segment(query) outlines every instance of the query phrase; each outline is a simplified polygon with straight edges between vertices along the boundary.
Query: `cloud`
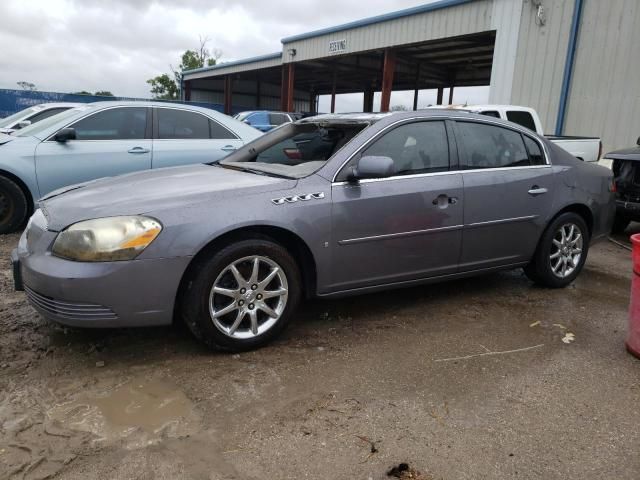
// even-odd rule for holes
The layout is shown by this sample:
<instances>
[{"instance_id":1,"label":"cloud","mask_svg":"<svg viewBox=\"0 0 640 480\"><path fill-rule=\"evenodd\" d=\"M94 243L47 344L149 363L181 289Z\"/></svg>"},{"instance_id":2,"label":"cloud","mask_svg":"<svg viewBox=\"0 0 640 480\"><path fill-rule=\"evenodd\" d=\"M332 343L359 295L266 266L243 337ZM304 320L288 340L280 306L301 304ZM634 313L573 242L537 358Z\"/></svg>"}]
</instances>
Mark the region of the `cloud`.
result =
<instances>
[{"instance_id":1,"label":"cloud","mask_svg":"<svg viewBox=\"0 0 640 480\"><path fill-rule=\"evenodd\" d=\"M1 30L0 36L3 52L0 56L0 88L17 88L16 82L25 80L33 83L41 90L68 92L82 90L111 90L115 95L149 97L147 79L168 71L170 64L176 66L183 51L198 47L199 35L210 37L209 47L223 50L223 60L231 60L280 51L283 37L331 26L378 14L423 4L425 0L369 0L364 8L361 2L297 0L220 0L213 2L208 0L134 0L1 0L0 5ZM361 102L344 98L344 107L358 104L361 110Z\"/></svg>"}]
</instances>

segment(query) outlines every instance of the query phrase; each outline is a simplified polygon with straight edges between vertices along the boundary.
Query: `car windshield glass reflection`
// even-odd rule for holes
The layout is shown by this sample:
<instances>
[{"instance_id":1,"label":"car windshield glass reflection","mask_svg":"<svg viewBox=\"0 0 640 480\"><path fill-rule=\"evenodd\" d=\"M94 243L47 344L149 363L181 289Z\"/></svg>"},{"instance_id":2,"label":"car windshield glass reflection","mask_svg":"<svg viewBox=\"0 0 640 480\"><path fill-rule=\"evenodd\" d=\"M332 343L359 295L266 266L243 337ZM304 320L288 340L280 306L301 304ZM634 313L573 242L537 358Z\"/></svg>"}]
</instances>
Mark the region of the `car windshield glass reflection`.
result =
<instances>
[{"instance_id":1,"label":"car windshield glass reflection","mask_svg":"<svg viewBox=\"0 0 640 480\"><path fill-rule=\"evenodd\" d=\"M259 138L220 161L218 165L292 178L302 178L312 174L324 165L328 159L355 137L367 124L340 124L322 125L314 123L304 123L302 124L287 124Z\"/></svg>"}]
</instances>

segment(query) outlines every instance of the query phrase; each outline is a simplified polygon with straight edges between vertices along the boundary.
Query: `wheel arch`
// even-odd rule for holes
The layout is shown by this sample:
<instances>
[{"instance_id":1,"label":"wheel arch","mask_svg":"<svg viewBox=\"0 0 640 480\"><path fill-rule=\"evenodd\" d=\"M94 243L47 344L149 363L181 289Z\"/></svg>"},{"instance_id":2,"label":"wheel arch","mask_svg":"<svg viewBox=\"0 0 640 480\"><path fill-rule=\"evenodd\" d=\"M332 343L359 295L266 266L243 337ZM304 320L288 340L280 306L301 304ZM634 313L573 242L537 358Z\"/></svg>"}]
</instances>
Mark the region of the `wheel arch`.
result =
<instances>
[{"instance_id":1,"label":"wheel arch","mask_svg":"<svg viewBox=\"0 0 640 480\"><path fill-rule=\"evenodd\" d=\"M209 255L223 247L237 241L249 238L260 238L270 240L283 246L294 258L299 267L303 283L303 295L308 298L315 295L317 282L317 273L316 262L312 252L306 243L300 236L285 228L269 225L257 225L237 228L224 233L213 239L203 246L191 260L182 276L176 296L175 304L178 309L181 294L187 282L193 273L195 267L200 259Z\"/></svg>"},{"instance_id":2,"label":"wheel arch","mask_svg":"<svg viewBox=\"0 0 640 480\"><path fill-rule=\"evenodd\" d=\"M589 232L590 239L593 233L594 225L594 215L591 209L587 205L580 203L574 203L564 207L555 214L549 221L547 225L551 224L556 218L562 214L569 212L575 213L581 216L584 220L587 225Z\"/></svg>"},{"instance_id":3,"label":"wheel arch","mask_svg":"<svg viewBox=\"0 0 640 480\"><path fill-rule=\"evenodd\" d=\"M25 182L21 178L14 174L4 169L0 168L0 176L3 176L11 180L18 185L18 186L23 192L27 200L28 207L27 214L27 218L33 213L35 204L33 196L29 188Z\"/></svg>"}]
</instances>

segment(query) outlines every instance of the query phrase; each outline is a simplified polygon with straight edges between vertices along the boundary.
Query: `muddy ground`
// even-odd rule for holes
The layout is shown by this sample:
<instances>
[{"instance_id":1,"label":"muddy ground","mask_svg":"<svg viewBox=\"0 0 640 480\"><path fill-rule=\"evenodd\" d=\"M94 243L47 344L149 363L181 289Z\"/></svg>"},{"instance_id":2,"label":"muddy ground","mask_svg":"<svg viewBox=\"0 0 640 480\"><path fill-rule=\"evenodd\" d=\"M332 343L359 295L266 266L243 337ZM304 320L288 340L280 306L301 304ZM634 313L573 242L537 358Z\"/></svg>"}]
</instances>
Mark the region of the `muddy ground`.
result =
<instances>
[{"instance_id":1,"label":"muddy ground","mask_svg":"<svg viewBox=\"0 0 640 480\"><path fill-rule=\"evenodd\" d=\"M0 478L47 479L383 479L391 468L405 461L411 470L397 474L426 479L478 479L527 478L553 479L640 478L640 362L624 351L631 270L629 251L606 241L593 248L583 275L566 290L550 290L534 287L519 271L341 300L308 302L284 337L268 348L240 355L213 354L200 347L182 327L88 332L63 328L44 321L26 303L24 294L13 292L8 256L18 239L17 235L0 237Z\"/></svg>"}]
</instances>

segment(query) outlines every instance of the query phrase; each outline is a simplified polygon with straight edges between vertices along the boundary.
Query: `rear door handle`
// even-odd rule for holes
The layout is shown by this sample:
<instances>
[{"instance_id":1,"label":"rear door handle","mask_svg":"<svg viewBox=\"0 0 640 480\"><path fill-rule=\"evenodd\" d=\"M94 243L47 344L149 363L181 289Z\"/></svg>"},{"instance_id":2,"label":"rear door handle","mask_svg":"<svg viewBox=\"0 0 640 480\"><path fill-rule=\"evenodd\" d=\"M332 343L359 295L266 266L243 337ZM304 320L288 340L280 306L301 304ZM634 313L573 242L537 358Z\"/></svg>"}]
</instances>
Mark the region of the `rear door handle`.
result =
<instances>
[{"instance_id":1,"label":"rear door handle","mask_svg":"<svg viewBox=\"0 0 640 480\"><path fill-rule=\"evenodd\" d=\"M529 194L533 196L541 195L547 193L548 189L540 187L536 185L533 185L528 191Z\"/></svg>"},{"instance_id":2,"label":"rear door handle","mask_svg":"<svg viewBox=\"0 0 640 480\"><path fill-rule=\"evenodd\" d=\"M149 149L141 147L137 146L139 147L134 147L128 150L128 153L135 154L140 154L149 153L150 151Z\"/></svg>"},{"instance_id":3,"label":"rear door handle","mask_svg":"<svg viewBox=\"0 0 640 480\"><path fill-rule=\"evenodd\" d=\"M223 147L220 149L223 151L231 152L229 151L235 151L236 149L237 148L231 145L227 145Z\"/></svg>"}]
</instances>

